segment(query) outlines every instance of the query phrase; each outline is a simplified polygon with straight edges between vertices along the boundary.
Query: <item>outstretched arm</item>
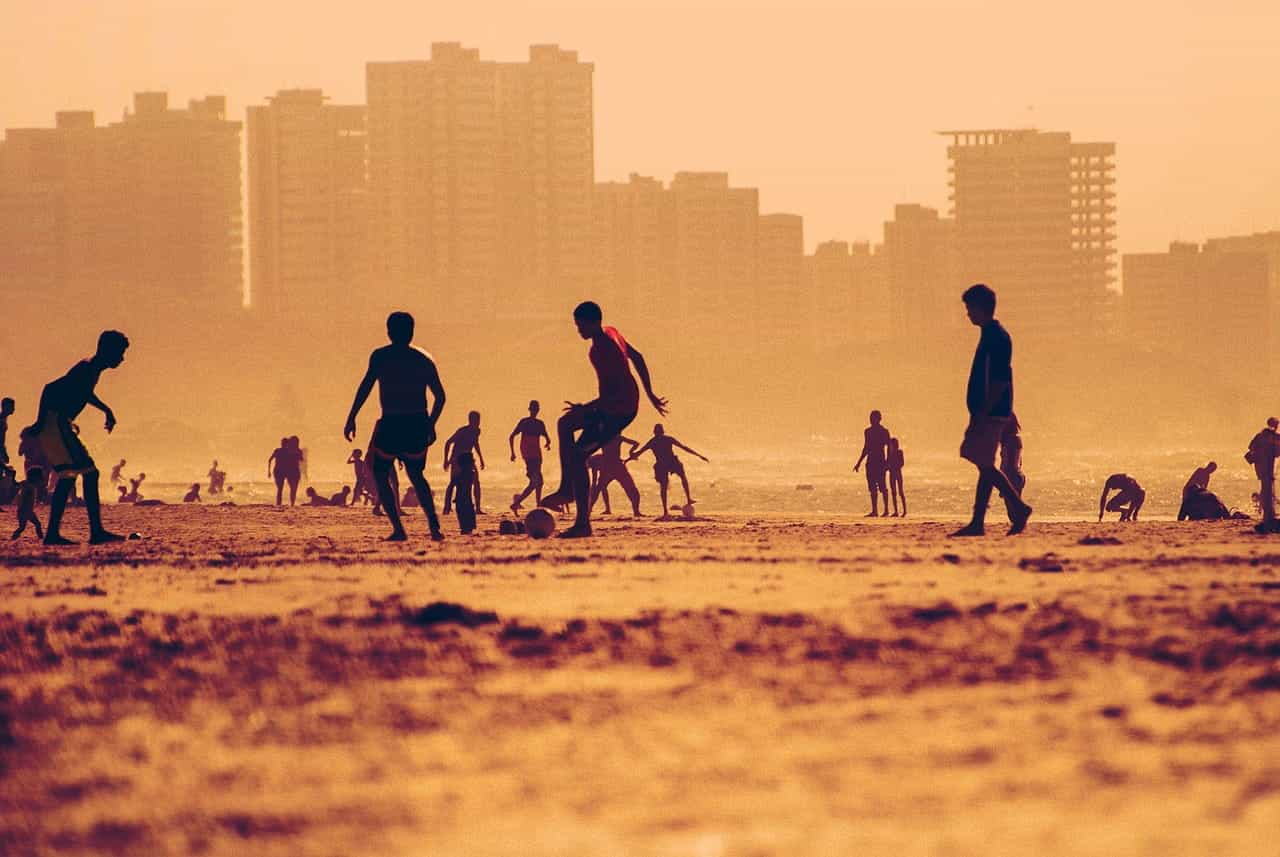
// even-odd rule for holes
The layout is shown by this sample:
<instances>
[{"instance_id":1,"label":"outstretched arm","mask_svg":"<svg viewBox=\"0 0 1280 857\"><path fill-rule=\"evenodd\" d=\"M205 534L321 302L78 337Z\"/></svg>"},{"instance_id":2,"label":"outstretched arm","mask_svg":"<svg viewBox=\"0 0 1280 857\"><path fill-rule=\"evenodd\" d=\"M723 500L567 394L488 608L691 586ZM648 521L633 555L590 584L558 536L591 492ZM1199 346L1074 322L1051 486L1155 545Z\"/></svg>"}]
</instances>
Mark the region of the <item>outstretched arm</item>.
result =
<instances>
[{"instance_id":1,"label":"outstretched arm","mask_svg":"<svg viewBox=\"0 0 1280 857\"><path fill-rule=\"evenodd\" d=\"M637 449L633 446L632 452L628 455L628 460L632 460L637 458L650 449L652 441L649 441Z\"/></svg>"},{"instance_id":2,"label":"outstretched arm","mask_svg":"<svg viewBox=\"0 0 1280 857\"><path fill-rule=\"evenodd\" d=\"M364 377L358 386L344 429L345 438L349 443L353 440L357 432L356 417L372 392L376 379L373 355L371 356L368 368Z\"/></svg>"},{"instance_id":3,"label":"outstretched arm","mask_svg":"<svg viewBox=\"0 0 1280 857\"><path fill-rule=\"evenodd\" d=\"M636 449L641 445L636 441L625 436L620 435L619 438L622 443L630 444L631 449L631 453L634 454Z\"/></svg>"},{"instance_id":4,"label":"outstretched arm","mask_svg":"<svg viewBox=\"0 0 1280 857\"><path fill-rule=\"evenodd\" d=\"M710 462L707 458L693 449L673 439L673 445L678 448L687 452L699 458L705 462Z\"/></svg>"},{"instance_id":5,"label":"outstretched arm","mask_svg":"<svg viewBox=\"0 0 1280 857\"><path fill-rule=\"evenodd\" d=\"M649 370L642 354L628 343L628 356L635 367L650 402L660 415L666 415L668 405L667 400L656 395L652 388Z\"/></svg>"}]
</instances>

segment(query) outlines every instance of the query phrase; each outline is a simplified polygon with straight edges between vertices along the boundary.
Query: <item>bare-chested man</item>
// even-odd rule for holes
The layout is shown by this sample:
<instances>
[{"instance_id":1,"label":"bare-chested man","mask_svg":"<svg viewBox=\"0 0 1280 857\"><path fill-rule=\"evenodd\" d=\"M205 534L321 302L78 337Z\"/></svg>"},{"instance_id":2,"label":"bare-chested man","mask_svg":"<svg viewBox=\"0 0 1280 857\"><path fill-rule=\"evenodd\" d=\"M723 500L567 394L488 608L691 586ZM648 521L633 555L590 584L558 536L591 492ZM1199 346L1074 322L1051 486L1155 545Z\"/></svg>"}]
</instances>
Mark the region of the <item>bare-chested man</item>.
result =
<instances>
[{"instance_id":1,"label":"bare-chested man","mask_svg":"<svg viewBox=\"0 0 1280 857\"><path fill-rule=\"evenodd\" d=\"M433 541L443 540L431 490L424 475L427 449L435 439L435 426L445 403L445 393L434 361L427 353L411 344L414 332L414 318L406 312L394 312L387 319L387 331L391 344L375 350L371 355L367 371L358 388L344 430L348 442L353 440L357 432L356 417L377 383L382 414L375 426L371 443L374 476L382 507L394 528L387 540L404 542L407 538L389 475L397 459L401 462L425 510ZM428 389L433 396L428 414L426 396Z\"/></svg>"},{"instance_id":2,"label":"bare-chested man","mask_svg":"<svg viewBox=\"0 0 1280 857\"><path fill-rule=\"evenodd\" d=\"M636 417L639 405L639 388L631 371L633 364L651 404L661 414L667 414L667 401L653 393L648 367L641 353L631 346L615 328L603 326L601 308L593 302L583 302L575 308L573 315L579 336L591 342L589 358L598 377L599 397L587 403L566 403L568 407L558 423L561 466L561 483L556 492L542 499L541 507L560 507L574 499L576 507L576 520L572 527L561 534L560 538L577 538L590 536L590 483L587 465L587 458L623 431Z\"/></svg>"},{"instance_id":3,"label":"bare-chested man","mask_svg":"<svg viewBox=\"0 0 1280 857\"><path fill-rule=\"evenodd\" d=\"M444 498L443 514L448 515L456 492L464 485L472 494L473 507L477 514L481 514L479 480L475 462L478 457L480 470L486 467L479 443L481 414L477 411L470 411L468 417L468 423L455 431L446 442L444 449L444 469L451 475Z\"/></svg>"},{"instance_id":4,"label":"bare-chested man","mask_svg":"<svg viewBox=\"0 0 1280 857\"><path fill-rule=\"evenodd\" d=\"M540 403L534 400L529 403L529 416L519 420L509 437L509 446L512 462L516 461L515 442L516 436L520 437L520 454L524 461L528 483L523 492L513 495L512 512L518 512L523 501L532 493L535 497L535 502L540 502L544 483L542 471L543 457L543 443L548 452L551 448L551 441L544 422L538 418Z\"/></svg>"},{"instance_id":5,"label":"bare-chested man","mask_svg":"<svg viewBox=\"0 0 1280 857\"><path fill-rule=\"evenodd\" d=\"M683 464L675 454L674 450L678 448L685 451L706 462L707 458L666 433L662 423L654 426L654 436L640 448L632 452L628 460L634 460L647 451L653 452L655 460L654 469L655 478L659 485L663 510L662 521L670 518L668 502L669 480L672 475L677 475L681 480L686 499L686 504L692 504L689 485Z\"/></svg>"},{"instance_id":6,"label":"bare-chested man","mask_svg":"<svg viewBox=\"0 0 1280 857\"><path fill-rule=\"evenodd\" d=\"M1139 511L1145 500L1146 494L1135 478L1122 473L1110 475L1104 485L1100 499L1098 522L1103 520L1104 512L1120 512L1120 521L1135 521ZM1112 490L1117 492L1108 503L1107 496Z\"/></svg>"},{"instance_id":7,"label":"bare-chested man","mask_svg":"<svg viewBox=\"0 0 1280 857\"><path fill-rule=\"evenodd\" d=\"M871 502L871 510L866 517L878 517L877 494L883 500L884 516L889 516L889 500L887 480L888 471L887 464L890 433L882 424L882 413L878 410L871 410L869 417L870 424L864 432L864 445L853 470L857 473L865 460L866 466L866 476Z\"/></svg>"}]
</instances>

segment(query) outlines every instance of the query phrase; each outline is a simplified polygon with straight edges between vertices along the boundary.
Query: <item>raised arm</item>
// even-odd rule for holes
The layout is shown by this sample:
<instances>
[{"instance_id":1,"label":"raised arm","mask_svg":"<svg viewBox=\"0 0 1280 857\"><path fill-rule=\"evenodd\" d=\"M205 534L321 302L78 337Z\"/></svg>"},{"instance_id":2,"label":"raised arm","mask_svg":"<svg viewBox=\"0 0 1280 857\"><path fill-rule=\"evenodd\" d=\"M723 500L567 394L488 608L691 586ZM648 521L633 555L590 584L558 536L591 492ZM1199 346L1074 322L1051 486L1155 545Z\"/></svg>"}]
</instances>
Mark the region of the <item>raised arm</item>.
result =
<instances>
[{"instance_id":1,"label":"raised arm","mask_svg":"<svg viewBox=\"0 0 1280 857\"><path fill-rule=\"evenodd\" d=\"M376 382L375 359L371 354L368 368L364 377L358 386L344 429L345 440L352 442L357 432L356 417L371 393Z\"/></svg>"},{"instance_id":2,"label":"raised arm","mask_svg":"<svg viewBox=\"0 0 1280 857\"><path fill-rule=\"evenodd\" d=\"M620 435L619 439L622 443L629 444L631 448L631 453L634 453L636 449L640 446L639 442L625 436Z\"/></svg>"},{"instance_id":3,"label":"raised arm","mask_svg":"<svg viewBox=\"0 0 1280 857\"><path fill-rule=\"evenodd\" d=\"M652 388L650 375L643 355L631 345L627 344L628 356L635 367L650 402L660 415L666 415L668 406L667 400L656 395Z\"/></svg>"}]
</instances>

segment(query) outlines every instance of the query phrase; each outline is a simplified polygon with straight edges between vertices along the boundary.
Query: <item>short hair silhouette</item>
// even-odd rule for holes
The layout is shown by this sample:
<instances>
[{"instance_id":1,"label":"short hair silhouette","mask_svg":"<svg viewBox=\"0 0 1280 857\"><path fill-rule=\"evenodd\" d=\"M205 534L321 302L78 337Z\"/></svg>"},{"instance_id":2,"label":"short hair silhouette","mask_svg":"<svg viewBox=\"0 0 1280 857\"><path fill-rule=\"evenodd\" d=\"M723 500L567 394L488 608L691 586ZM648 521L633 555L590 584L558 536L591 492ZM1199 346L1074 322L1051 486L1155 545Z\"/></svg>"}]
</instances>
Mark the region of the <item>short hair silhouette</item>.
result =
<instances>
[{"instance_id":1,"label":"short hair silhouette","mask_svg":"<svg viewBox=\"0 0 1280 857\"><path fill-rule=\"evenodd\" d=\"M872 410L870 413L869 418L871 422L876 423L880 422L882 419L882 413L878 410Z\"/></svg>"},{"instance_id":2,"label":"short hair silhouette","mask_svg":"<svg viewBox=\"0 0 1280 857\"><path fill-rule=\"evenodd\" d=\"M105 330L100 335L98 341L97 349L99 353L117 353L121 354L129 347L130 343L126 335L119 331L115 330Z\"/></svg>"},{"instance_id":3,"label":"short hair silhouette","mask_svg":"<svg viewBox=\"0 0 1280 857\"><path fill-rule=\"evenodd\" d=\"M981 282L968 288L962 295L962 300L965 304L994 314L996 306L996 294L991 288Z\"/></svg>"},{"instance_id":4,"label":"short hair silhouette","mask_svg":"<svg viewBox=\"0 0 1280 857\"><path fill-rule=\"evenodd\" d=\"M602 308L596 303L592 301L586 301L579 304L574 310L573 317L578 320L600 322L603 318Z\"/></svg>"},{"instance_id":5,"label":"short hair silhouette","mask_svg":"<svg viewBox=\"0 0 1280 857\"><path fill-rule=\"evenodd\" d=\"M14 399L10 397L6 397L0 400L0 409L7 409L11 410L15 408L16 404Z\"/></svg>"},{"instance_id":6,"label":"short hair silhouette","mask_svg":"<svg viewBox=\"0 0 1280 857\"><path fill-rule=\"evenodd\" d=\"M407 344L412 341L415 328L415 322L413 316L406 312L398 311L390 314L387 319L387 330L390 340L396 344Z\"/></svg>"}]
</instances>

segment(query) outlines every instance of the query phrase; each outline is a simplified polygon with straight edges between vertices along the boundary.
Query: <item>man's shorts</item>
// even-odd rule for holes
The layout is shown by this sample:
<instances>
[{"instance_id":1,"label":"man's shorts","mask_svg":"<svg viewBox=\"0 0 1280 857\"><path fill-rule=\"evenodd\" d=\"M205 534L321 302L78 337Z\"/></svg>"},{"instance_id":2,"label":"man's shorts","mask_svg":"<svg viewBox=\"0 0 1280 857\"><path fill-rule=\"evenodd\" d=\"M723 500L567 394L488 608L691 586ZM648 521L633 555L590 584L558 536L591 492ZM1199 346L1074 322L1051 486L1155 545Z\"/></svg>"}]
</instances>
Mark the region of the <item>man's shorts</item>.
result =
<instances>
[{"instance_id":1,"label":"man's shorts","mask_svg":"<svg viewBox=\"0 0 1280 857\"><path fill-rule=\"evenodd\" d=\"M524 459L526 472L526 477L532 480L537 479L541 479L542 475L542 465L543 459L539 457L533 457Z\"/></svg>"},{"instance_id":2,"label":"man's shorts","mask_svg":"<svg viewBox=\"0 0 1280 857\"><path fill-rule=\"evenodd\" d=\"M462 479L469 481L477 476L477 466L475 458L472 453L462 453L454 456L450 471L450 476L452 481L456 481Z\"/></svg>"},{"instance_id":3,"label":"man's shorts","mask_svg":"<svg viewBox=\"0 0 1280 857\"><path fill-rule=\"evenodd\" d=\"M584 427L575 443L578 448L588 453L598 450L605 444L619 435L636 418L636 413L622 414L611 413L597 407L585 409L584 420Z\"/></svg>"},{"instance_id":4,"label":"man's shorts","mask_svg":"<svg viewBox=\"0 0 1280 857\"><path fill-rule=\"evenodd\" d=\"M1010 421L1008 417L984 416L973 416L967 428L960 449L960 456L979 467L994 466L997 451Z\"/></svg>"},{"instance_id":5,"label":"man's shorts","mask_svg":"<svg viewBox=\"0 0 1280 857\"><path fill-rule=\"evenodd\" d=\"M671 475L675 475L684 477L685 473L682 462L677 458L669 462L663 462L655 464L654 469L655 478L661 484L667 484Z\"/></svg>"},{"instance_id":6,"label":"man's shorts","mask_svg":"<svg viewBox=\"0 0 1280 857\"><path fill-rule=\"evenodd\" d=\"M78 430L74 424L55 413L49 412L37 433L37 441L49 465L58 474L59 480L97 471L96 465L78 436Z\"/></svg>"},{"instance_id":7,"label":"man's shorts","mask_svg":"<svg viewBox=\"0 0 1280 857\"><path fill-rule=\"evenodd\" d=\"M886 484L887 465L873 465L869 462L865 470L866 479L870 489L884 488Z\"/></svg>"},{"instance_id":8,"label":"man's shorts","mask_svg":"<svg viewBox=\"0 0 1280 857\"><path fill-rule=\"evenodd\" d=\"M383 459L425 459L427 449L435 440L434 426L426 413L420 414L400 414L384 415L375 425L371 446L373 452Z\"/></svg>"}]
</instances>

